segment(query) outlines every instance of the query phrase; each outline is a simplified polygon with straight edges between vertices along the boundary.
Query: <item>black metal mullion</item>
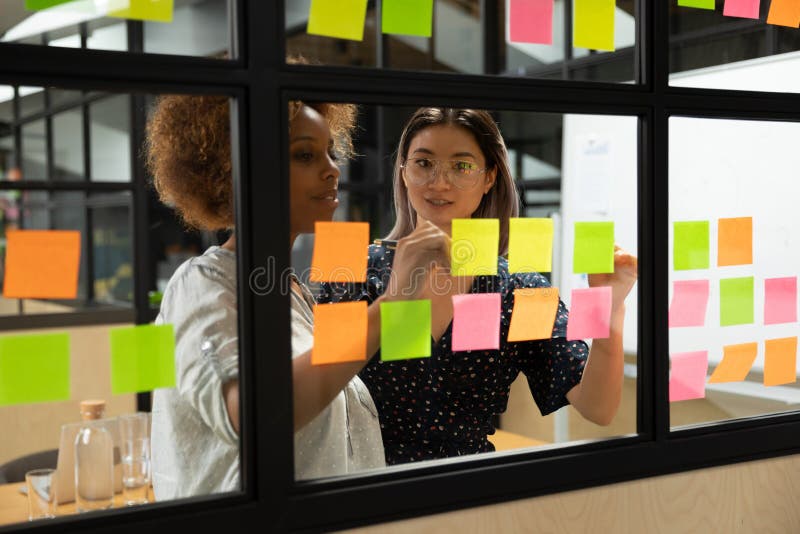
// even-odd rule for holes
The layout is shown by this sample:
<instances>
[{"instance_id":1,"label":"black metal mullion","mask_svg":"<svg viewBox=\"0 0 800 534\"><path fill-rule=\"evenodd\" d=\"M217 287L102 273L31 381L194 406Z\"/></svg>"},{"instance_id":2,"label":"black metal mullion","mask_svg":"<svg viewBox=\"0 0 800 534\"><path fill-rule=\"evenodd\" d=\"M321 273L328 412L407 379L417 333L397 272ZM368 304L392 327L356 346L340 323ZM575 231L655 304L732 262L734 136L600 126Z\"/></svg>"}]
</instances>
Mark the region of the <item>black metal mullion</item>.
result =
<instances>
[{"instance_id":1,"label":"black metal mullion","mask_svg":"<svg viewBox=\"0 0 800 534\"><path fill-rule=\"evenodd\" d=\"M498 0L481 0L481 16L483 64L483 73L492 75L496 74L500 71L499 60L499 38L498 34L499 22L499 5Z\"/></svg>"},{"instance_id":2,"label":"black metal mullion","mask_svg":"<svg viewBox=\"0 0 800 534\"><path fill-rule=\"evenodd\" d=\"M89 201L90 191L85 191L84 195L87 201L84 211L85 215L85 225L86 229L84 233L83 240L84 253L87 263L87 302L92 302L95 298L95 271L94 260L95 256L94 245L94 223L93 210L89 205ZM85 103L81 105L83 153L84 181L88 183L92 182L91 153L91 117L89 105Z\"/></svg>"},{"instance_id":3,"label":"black metal mullion","mask_svg":"<svg viewBox=\"0 0 800 534\"><path fill-rule=\"evenodd\" d=\"M647 59L652 66L647 73L651 75L654 104L645 140L649 145L646 150L646 169L651 178L641 185L648 194L646 198L644 223L650 226L643 233L642 245L647 253L644 263L642 298L648 301L646 291L651 296L650 305L644 310L649 316L642 329L652 332L652 340L649 346L651 357L641 353L639 363L645 371L642 385L645 389L640 396L643 406L639 419L639 423L651 428L656 442L662 446L669 436L670 422L670 406L668 398L669 356L669 332L665 318L668 307L669 247L668 231L669 211L669 174L668 170L669 152L669 115L668 111L669 91L669 14L670 4L665 2L649 4L646 14L646 23L653 37L648 42ZM651 422L642 421L642 417L652 417Z\"/></svg>"},{"instance_id":4,"label":"black metal mullion","mask_svg":"<svg viewBox=\"0 0 800 534\"><path fill-rule=\"evenodd\" d=\"M569 80L571 74L569 64L573 57L572 40L573 42L572 28L573 8L572 4L573 0L563 0L564 10L564 17L563 24L564 38L563 49L562 80Z\"/></svg>"}]
</instances>

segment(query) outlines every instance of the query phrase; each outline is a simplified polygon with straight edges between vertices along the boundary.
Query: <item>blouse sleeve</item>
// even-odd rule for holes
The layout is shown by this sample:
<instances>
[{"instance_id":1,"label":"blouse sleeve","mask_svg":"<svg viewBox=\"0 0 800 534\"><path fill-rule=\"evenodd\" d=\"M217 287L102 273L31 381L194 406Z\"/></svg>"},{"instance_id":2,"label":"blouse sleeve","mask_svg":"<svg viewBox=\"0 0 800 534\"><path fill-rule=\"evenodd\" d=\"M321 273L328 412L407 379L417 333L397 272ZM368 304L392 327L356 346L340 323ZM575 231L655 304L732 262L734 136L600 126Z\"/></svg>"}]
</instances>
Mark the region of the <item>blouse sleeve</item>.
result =
<instances>
[{"instance_id":1,"label":"blouse sleeve","mask_svg":"<svg viewBox=\"0 0 800 534\"><path fill-rule=\"evenodd\" d=\"M387 257L386 250L382 247L370 244L368 254L368 263L366 277L366 281L361 283L321 283L316 299L319 304L330 303L364 301L371 303L379 297L384 291L386 281L390 272L385 266Z\"/></svg>"},{"instance_id":2,"label":"blouse sleeve","mask_svg":"<svg viewBox=\"0 0 800 534\"><path fill-rule=\"evenodd\" d=\"M221 272L209 267L191 263L173 278L165 292L158 323L173 325L176 345L175 351L176 385L179 393L196 411L205 424L224 441L231 444L238 444L238 437L231 424L222 390L223 384L238 377L238 343L236 293L230 281Z\"/></svg>"},{"instance_id":3,"label":"blouse sleeve","mask_svg":"<svg viewBox=\"0 0 800 534\"><path fill-rule=\"evenodd\" d=\"M585 363L588 357L588 346L583 340L567 341L566 332L568 312L563 302L560 298L552 333L551 339L509 343L512 358L517 361L526 377L533 397L543 416L551 413L568 404L566 394L576 385L580 383ZM512 287L528 288L533 287L550 287L549 280L537 273L527 273L523 275L517 275ZM509 309L513 309L513 290L509 295Z\"/></svg>"}]
</instances>

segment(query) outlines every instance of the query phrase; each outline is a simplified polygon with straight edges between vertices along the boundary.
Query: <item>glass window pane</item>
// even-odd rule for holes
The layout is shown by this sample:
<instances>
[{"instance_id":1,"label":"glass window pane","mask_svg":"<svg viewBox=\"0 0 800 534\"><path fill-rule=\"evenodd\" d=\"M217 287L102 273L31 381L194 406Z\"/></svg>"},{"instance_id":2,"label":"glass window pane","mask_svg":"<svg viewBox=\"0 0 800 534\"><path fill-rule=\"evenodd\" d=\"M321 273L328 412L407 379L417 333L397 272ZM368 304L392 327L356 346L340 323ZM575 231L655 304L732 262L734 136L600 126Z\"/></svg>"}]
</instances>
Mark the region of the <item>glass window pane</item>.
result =
<instances>
[{"instance_id":1,"label":"glass window pane","mask_svg":"<svg viewBox=\"0 0 800 534\"><path fill-rule=\"evenodd\" d=\"M743 13L738 17L724 15L722 2L718 2L714 11L670 4L670 84L674 86L739 90L790 92L800 92L800 82L797 77L800 46L797 29L766 23L770 2L762 2L757 13Z\"/></svg>"},{"instance_id":2,"label":"glass window pane","mask_svg":"<svg viewBox=\"0 0 800 534\"><path fill-rule=\"evenodd\" d=\"M26 0L5 0L0 15L0 42L61 47L122 51L128 50L127 21L131 20L144 25L144 42L140 44L145 52L198 56L221 57L230 52L230 39L229 0L154 0L146 2L146 9L135 12L129 11L129 2L125 0L73 0L40 10L28 10Z\"/></svg>"},{"instance_id":3,"label":"glass window pane","mask_svg":"<svg viewBox=\"0 0 800 534\"><path fill-rule=\"evenodd\" d=\"M70 110L53 115L52 121L53 181L83 181L85 176L83 124L82 108L78 106Z\"/></svg>"},{"instance_id":4,"label":"glass window pane","mask_svg":"<svg viewBox=\"0 0 800 534\"><path fill-rule=\"evenodd\" d=\"M101 95L90 104L89 114L90 118L91 162L91 180L96 181L131 182L131 173L130 117L132 112L129 95Z\"/></svg>"},{"instance_id":5,"label":"glass window pane","mask_svg":"<svg viewBox=\"0 0 800 534\"><path fill-rule=\"evenodd\" d=\"M293 270L318 300L317 313L363 297L369 302L389 291L394 254L385 244L369 248L369 276L366 284L323 283L310 277L322 267L311 262L326 237L310 233L315 221L369 222L368 241L387 237L395 223L392 194L394 183L407 195L400 208L409 203L416 213L456 239L453 219L494 219L508 222L511 213L497 208L474 214L506 190L520 209L520 218L545 218L554 230L544 241L552 251L550 264L511 274L503 251L497 276L436 278L429 272L424 293L398 293L401 302L428 300L433 311L419 325L420 354L399 351L398 361L382 361L393 340L399 344L416 336L407 324L390 329L381 325L382 341L369 346L363 360L354 348L363 346L350 318L346 328L354 338L325 345L324 333L344 329L342 314L316 320L305 343L293 338L295 358L311 350L311 367L315 358L352 358L350 390L361 392L348 402L349 393L334 400L333 410L346 408L350 421L359 418L349 435L357 454L342 464L334 446L299 432L294 468L298 480L357 473L388 466L407 467L421 461L524 448L568 445L580 440L606 438L636 433L637 350L636 327L638 315L634 288L626 297L624 317L614 312L614 331L624 349L610 356L625 370L622 382L601 392L606 395L622 394L621 408L607 411L606 427L573 394L576 404L571 407L564 396L582 379L584 362L590 350L603 351L609 332L574 334L581 317L581 295L596 297L610 281L607 275L594 273L607 267L574 267L577 256L591 255L586 247L606 239L605 257L608 262L615 242L635 255L637 242L637 118L629 117L505 111L453 110L484 126L421 128L405 148L397 144L415 109L405 107L360 105L354 161L339 160L339 172L324 156L325 140L316 144L299 136L289 147L290 168L292 224L304 228L292 247ZM513 286L526 287L556 286L563 310L557 324L546 321L544 340L508 341L509 323L515 317ZM472 344L458 333L451 297L467 295L474 297L500 293L501 311L476 311L480 324L498 323L500 331ZM315 206L300 186L305 169L348 177L339 181L336 202ZM324 408L311 392L297 417L310 420L308 432L341 436L345 428L313 407ZM489 187L484 197L484 170L476 173L477 181L470 186L443 167L455 153L488 171ZM476 141L495 136L494 123L510 153L508 159ZM588 222L608 232L576 241L576 232ZM293 131L301 131L303 121L320 115L307 110L294 116ZM620 266L615 279L628 279L632 289L636 275ZM407 166L413 153L427 160L418 170ZM294 387L304 390L304 374L297 372ZM480 343L495 343L495 335L501 349L479 348ZM487 254L497 268L499 249ZM332 251L347 249L344 241L337 241ZM430 107L426 112L436 117L441 111ZM567 341L568 316L574 322ZM396 239L408 235L408 228L392 237ZM344 266L340 257L330 266Z\"/></svg>"},{"instance_id":6,"label":"glass window pane","mask_svg":"<svg viewBox=\"0 0 800 534\"><path fill-rule=\"evenodd\" d=\"M45 120L41 119L23 124L21 128L22 136L22 179L27 180L42 181L47 179L47 170L46 127Z\"/></svg>"},{"instance_id":7,"label":"glass window pane","mask_svg":"<svg viewBox=\"0 0 800 534\"><path fill-rule=\"evenodd\" d=\"M796 385L795 352L775 340L797 341L796 275L800 270L794 200L797 181L794 141L800 133L799 123L672 117L670 123L669 191L670 249L670 308L671 404L671 428L794 410L800 401Z\"/></svg>"},{"instance_id":8,"label":"glass window pane","mask_svg":"<svg viewBox=\"0 0 800 534\"><path fill-rule=\"evenodd\" d=\"M512 33L508 22L517 8L518 0L507 0L488 4L497 6L497 12L487 16L485 3L478 0L434 0L430 36L420 35L417 29L405 30L405 34L383 33L383 19L378 4L369 3L364 17L363 38L348 39L318 35L326 33L335 35L334 24L347 20L348 12L337 12L336 16L320 16L321 28L311 35L307 32L311 5L310 0L287 1L285 1L287 49L290 55L304 57L314 64L387 68L409 70L501 75L511 77L525 77L631 83L635 81L637 40L635 2L631 0L611 2L606 24L593 17L594 30L600 25L607 30L607 38L596 46L609 50L592 50L574 47L564 41L568 27L574 36L574 3L563 0L554 0L549 33L540 22L529 24L538 36L520 37L516 30ZM419 20L427 14L419 13L390 15L393 20L404 22ZM515 21L528 21L517 14Z\"/></svg>"}]
</instances>

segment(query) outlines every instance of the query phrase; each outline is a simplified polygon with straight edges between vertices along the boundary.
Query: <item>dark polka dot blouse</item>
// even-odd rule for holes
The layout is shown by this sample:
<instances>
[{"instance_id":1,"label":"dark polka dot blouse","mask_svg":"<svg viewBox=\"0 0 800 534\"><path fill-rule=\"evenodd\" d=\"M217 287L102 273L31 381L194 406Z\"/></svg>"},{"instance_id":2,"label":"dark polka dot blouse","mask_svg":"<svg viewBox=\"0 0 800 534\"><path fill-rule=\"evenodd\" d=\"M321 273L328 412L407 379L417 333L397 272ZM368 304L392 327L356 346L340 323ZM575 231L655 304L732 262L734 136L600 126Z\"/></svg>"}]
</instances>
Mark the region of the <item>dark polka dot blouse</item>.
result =
<instances>
[{"instance_id":1,"label":"dark polka dot blouse","mask_svg":"<svg viewBox=\"0 0 800 534\"><path fill-rule=\"evenodd\" d=\"M471 293L499 292L502 296L501 321L501 345L499 350L452 352L451 347L452 321L437 344L432 341L431 358L382 362L378 351L359 375L368 388L378 409L387 465L493 451L494 447L486 438L495 431L492 418L506 410L511 385L521 371L526 375L531 393L542 414L546 415L567 404L566 393L580 381L589 349L583 341L566 341L568 311L560 301L551 339L520 342L506 342L513 305L514 288L549 287L548 279L537 273L509 274L505 258L498 258L498 275L475 277ZM322 303L362 300L372 302L382 294L389 277L395 251L371 244L369 251L368 276L365 284L322 284L317 300Z\"/></svg>"}]
</instances>

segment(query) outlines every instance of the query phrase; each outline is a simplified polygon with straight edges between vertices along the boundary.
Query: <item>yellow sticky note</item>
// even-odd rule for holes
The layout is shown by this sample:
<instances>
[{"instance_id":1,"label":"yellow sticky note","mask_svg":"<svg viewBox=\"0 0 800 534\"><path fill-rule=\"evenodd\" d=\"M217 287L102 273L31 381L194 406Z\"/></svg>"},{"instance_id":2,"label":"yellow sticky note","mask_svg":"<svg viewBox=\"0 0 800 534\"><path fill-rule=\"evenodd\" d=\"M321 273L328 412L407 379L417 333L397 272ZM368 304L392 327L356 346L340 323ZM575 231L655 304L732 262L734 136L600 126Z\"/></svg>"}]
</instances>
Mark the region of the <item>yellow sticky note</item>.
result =
<instances>
[{"instance_id":1,"label":"yellow sticky note","mask_svg":"<svg viewBox=\"0 0 800 534\"><path fill-rule=\"evenodd\" d=\"M345 283L364 282L366 278L369 238L369 224L357 222L325 222L317 221L315 225L315 239L310 276L310 280L316 282L334 282Z\"/></svg>"},{"instance_id":2,"label":"yellow sticky note","mask_svg":"<svg viewBox=\"0 0 800 534\"><path fill-rule=\"evenodd\" d=\"M451 225L452 232L451 239L451 273L455 276L497 275L497 269L499 242L499 219L453 219Z\"/></svg>"},{"instance_id":3,"label":"yellow sticky note","mask_svg":"<svg viewBox=\"0 0 800 534\"><path fill-rule=\"evenodd\" d=\"M129 8L108 12L109 17L148 21L163 22L172 22L173 18L174 0L129 0Z\"/></svg>"},{"instance_id":4,"label":"yellow sticky note","mask_svg":"<svg viewBox=\"0 0 800 534\"><path fill-rule=\"evenodd\" d=\"M509 255L508 264L510 273L529 272L543 272L548 273L552 271L552 258L554 229L552 218L511 218L509 225Z\"/></svg>"},{"instance_id":5,"label":"yellow sticky note","mask_svg":"<svg viewBox=\"0 0 800 534\"><path fill-rule=\"evenodd\" d=\"M552 287L545 288L519 288L514 290L514 303L508 337L509 342L545 339L551 338L559 303L559 295L558 288Z\"/></svg>"},{"instance_id":6,"label":"yellow sticky note","mask_svg":"<svg viewBox=\"0 0 800 534\"><path fill-rule=\"evenodd\" d=\"M314 344L312 349L311 364L315 365L366 360L368 324L367 305L366 301L351 302L315 305L314 310Z\"/></svg>"},{"instance_id":7,"label":"yellow sticky note","mask_svg":"<svg viewBox=\"0 0 800 534\"><path fill-rule=\"evenodd\" d=\"M788 338L771 339L765 340L765 355L763 385L770 386L792 383L796 382L797 337L786 337Z\"/></svg>"},{"instance_id":8,"label":"yellow sticky note","mask_svg":"<svg viewBox=\"0 0 800 534\"><path fill-rule=\"evenodd\" d=\"M573 46L597 50L614 51L615 0L574 0Z\"/></svg>"},{"instance_id":9,"label":"yellow sticky note","mask_svg":"<svg viewBox=\"0 0 800 534\"><path fill-rule=\"evenodd\" d=\"M724 346L723 351L723 359L716 367L708 382L713 383L735 382L744 380L757 356L757 343L745 343L741 344Z\"/></svg>"},{"instance_id":10,"label":"yellow sticky note","mask_svg":"<svg viewBox=\"0 0 800 534\"><path fill-rule=\"evenodd\" d=\"M7 243L3 292L4 298L30 298L75 299L77 295L80 253L80 232L68 230L9 230L6 234Z\"/></svg>"},{"instance_id":11,"label":"yellow sticky note","mask_svg":"<svg viewBox=\"0 0 800 534\"><path fill-rule=\"evenodd\" d=\"M311 3L307 28L307 33L311 34L359 41L363 40L364 29L367 9L367 0L312 0Z\"/></svg>"}]
</instances>

